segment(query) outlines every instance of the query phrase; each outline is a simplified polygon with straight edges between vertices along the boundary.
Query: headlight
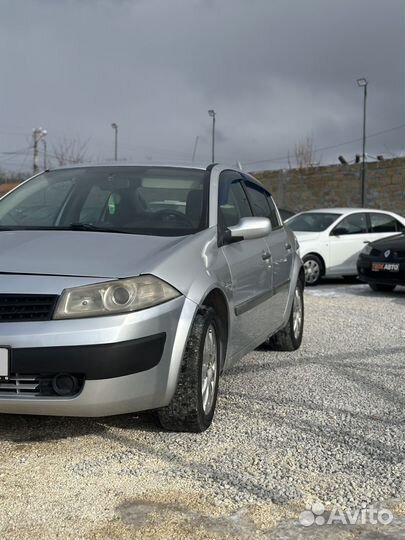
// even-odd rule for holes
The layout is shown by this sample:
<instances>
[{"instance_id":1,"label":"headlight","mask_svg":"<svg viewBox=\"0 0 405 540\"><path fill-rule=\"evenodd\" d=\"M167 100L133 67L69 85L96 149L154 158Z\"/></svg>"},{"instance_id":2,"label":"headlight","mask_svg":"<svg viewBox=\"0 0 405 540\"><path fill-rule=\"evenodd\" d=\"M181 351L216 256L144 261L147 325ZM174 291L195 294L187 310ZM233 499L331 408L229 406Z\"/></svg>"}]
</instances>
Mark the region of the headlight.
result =
<instances>
[{"instance_id":1,"label":"headlight","mask_svg":"<svg viewBox=\"0 0 405 540\"><path fill-rule=\"evenodd\" d=\"M371 252L373 248L368 244L363 248L362 253L362 254L367 255L369 255Z\"/></svg>"},{"instance_id":2,"label":"headlight","mask_svg":"<svg viewBox=\"0 0 405 540\"><path fill-rule=\"evenodd\" d=\"M137 277L64 290L55 309L54 319L63 319L89 317L118 314L137 311L157 305L180 296L180 292L165 282L151 275Z\"/></svg>"}]
</instances>

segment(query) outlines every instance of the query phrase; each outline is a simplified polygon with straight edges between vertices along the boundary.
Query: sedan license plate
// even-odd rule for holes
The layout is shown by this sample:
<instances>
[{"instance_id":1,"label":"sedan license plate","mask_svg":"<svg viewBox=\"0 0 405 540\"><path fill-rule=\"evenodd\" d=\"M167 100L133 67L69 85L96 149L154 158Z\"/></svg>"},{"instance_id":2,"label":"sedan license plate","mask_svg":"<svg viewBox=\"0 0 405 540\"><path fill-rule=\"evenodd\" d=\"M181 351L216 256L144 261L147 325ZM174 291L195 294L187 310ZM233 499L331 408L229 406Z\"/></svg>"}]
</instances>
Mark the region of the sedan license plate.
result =
<instances>
[{"instance_id":1,"label":"sedan license plate","mask_svg":"<svg viewBox=\"0 0 405 540\"><path fill-rule=\"evenodd\" d=\"M3 377L8 377L9 375L9 349L7 348L1 348L0 346L0 378Z\"/></svg>"},{"instance_id":2,"label":"sedan license plate","mask_svg":"<svg viewBox=\"0 0 405 540\"><path fill-rule=\"evenodd\" d=\"M391 263L377 262L373 262L372 265L372 271L375 272L383 271L390 272L399 272L399 267L400 267L399 263Z\"/></svg>"}]
</instances>

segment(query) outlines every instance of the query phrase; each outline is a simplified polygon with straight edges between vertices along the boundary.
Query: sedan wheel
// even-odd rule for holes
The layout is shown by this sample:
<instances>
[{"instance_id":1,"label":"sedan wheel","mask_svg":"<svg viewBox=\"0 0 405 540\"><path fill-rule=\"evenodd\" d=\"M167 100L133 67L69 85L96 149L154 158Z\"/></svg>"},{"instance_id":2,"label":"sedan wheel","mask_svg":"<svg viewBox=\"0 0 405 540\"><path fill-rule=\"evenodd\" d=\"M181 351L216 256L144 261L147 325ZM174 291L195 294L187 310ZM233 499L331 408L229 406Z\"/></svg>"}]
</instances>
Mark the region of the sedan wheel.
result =
<instances>
[{"instance_id":1,"label":"sedan wheel","mask_svg":"<svg viewBox=\"0 0 405 540\"><path fill-rule=\"evenodd\" d=\"M289 319L285 327L267 340L262 346L266 349L282 351L292 351L297 350L300 346L303 338L304 320L304 308L303 293L304 285L303 280L301 277L297 282L295 290Z\"/></svg>"},{"instance_id":2,"label":"sedan wheel","mask_svg":"<svg viewBox=\"0 0 405 540\"><path fill-rule=\"evenodd\" d=\"M218 348L215 328L211 323L206 334L203 352L202 371L202 382L201 387L203 407L205 414L209 414L211 411L216 391L218 363L218 353L217 355Z\"/></svg>"},{"instance_id":3,"label":"sedan wheel","mask_svg":"<svg viewBox=\"0 0 405 540\"><path fill-rule=\"evenodd\" d=\"M305 280L307 285L312 286L316 285L320 282L322 275L322 264L319 258L314 255L309 256L303 258L304 262Z\"/></svg>"},{"instance_id":4,"label":"sedan wheel","mask_svg":"<svg viewBox=\"0 0 405 540\"><path fill-rule=\"evenodd\" d=\"M210 426L214 415L217 397L219 381L219 375L221 364L222 344L220 336L221 324L213 308L204 307L196 316L191 330L182 362L176 390L172 400L168 405L158 411L160 422L164 428L174 431L202 432Z\"/></svg>"},{"instance_id":5,"label":"sedan wheel","mask_svg":"<svg viewBox=\"0 0 405 540\"><path fill-rule=\"evenodd\" d=\"M369 283L370 288L374 291L379 292L391 292L395 289L396 285L383 284Z\"/></svg>"},{"instance_id":6,"label":"sedan wheel","mask_svg":"<svg viewBox=\"0 0 405 540\"><path fill-rule=\"evenodd\" d=\"M302 295L298 286L295 291L293 305L293 327L294 337L298 340L301 333L302 333L303 315L303 304Z\"/></svg>"}]
</instances>

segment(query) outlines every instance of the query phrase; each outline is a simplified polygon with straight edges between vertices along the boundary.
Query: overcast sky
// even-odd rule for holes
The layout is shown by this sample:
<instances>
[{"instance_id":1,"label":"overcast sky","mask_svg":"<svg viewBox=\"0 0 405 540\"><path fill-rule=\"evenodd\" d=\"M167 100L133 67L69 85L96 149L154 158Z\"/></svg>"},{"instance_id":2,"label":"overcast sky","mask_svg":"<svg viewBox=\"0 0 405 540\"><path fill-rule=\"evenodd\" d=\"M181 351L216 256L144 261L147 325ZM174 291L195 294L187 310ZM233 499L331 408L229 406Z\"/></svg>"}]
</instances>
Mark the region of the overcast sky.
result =
<instances>
[{"instance_id":1,"label":"overcast sky","mask_svg":"<svg viewBox=\"0 0 405 540\"><path fill-rule=\"evenodd\" d=\"M217 113L217 161L240 162L249 170L287 167L286 154L293 153L294 145L309 136L319 149L347 143L336 148L320 150L316 155L322 164L336 162L340 153L351 159L361 150L361 140L363 94L356 84L356 78L367 77L369 84L367 149L370 154L398 155L405 150L405 0L0 0L0 169L29 170L31 166L31 134L34 127L40 126L48 130L48 150L63 137L88 140L88 156L95 160L112 160L114 135L110 122L119 123L119 153L121 158L132 160L191 161L195 140L198 135L197 161L210 160L210 119L206 111L213 107ZM18 155L4 154L21 149Z\"/></svg>"}]
</instances>

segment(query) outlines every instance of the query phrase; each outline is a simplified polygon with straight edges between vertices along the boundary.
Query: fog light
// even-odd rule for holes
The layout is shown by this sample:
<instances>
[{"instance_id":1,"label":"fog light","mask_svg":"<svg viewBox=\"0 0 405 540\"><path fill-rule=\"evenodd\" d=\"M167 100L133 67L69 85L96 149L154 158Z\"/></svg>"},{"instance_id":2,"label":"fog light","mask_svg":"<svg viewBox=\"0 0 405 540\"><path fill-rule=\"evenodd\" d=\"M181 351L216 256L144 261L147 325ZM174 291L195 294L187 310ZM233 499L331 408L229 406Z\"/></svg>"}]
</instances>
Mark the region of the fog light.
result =
<instances>
[{"instance_id":1,"label":"fog light","mask_svg":"<svg viewBox=\"0 0 405 540\"><path fill-rule=\"evenodd\" d=\"M60 396L65 396L72 395L78 392L79 388L79 383L78 379L74 376L69 374L58 374L53 378L52 383L52 387L55 393Z\"/></svg>"}]
</instances>

